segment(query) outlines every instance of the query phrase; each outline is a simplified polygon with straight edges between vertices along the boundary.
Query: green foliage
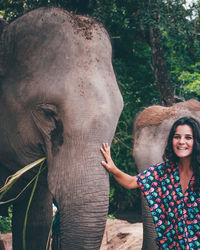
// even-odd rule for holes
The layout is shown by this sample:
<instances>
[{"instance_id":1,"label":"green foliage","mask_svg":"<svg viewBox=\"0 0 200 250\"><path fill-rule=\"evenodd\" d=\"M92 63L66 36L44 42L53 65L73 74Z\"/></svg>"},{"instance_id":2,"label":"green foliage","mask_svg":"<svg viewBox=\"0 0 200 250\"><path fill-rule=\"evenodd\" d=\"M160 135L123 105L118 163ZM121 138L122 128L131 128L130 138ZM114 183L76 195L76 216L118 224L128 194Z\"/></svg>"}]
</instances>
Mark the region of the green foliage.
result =
<instances>
[{"instance_id":1,"label":"green foliage","mask_svg":"<svg viewBox=\"0 0 200 250\"><path fill-rule=\"evenodd\" d=\"M178 78L179 82L180 80L180 85L182 86L183 96L188 99L189 98L193 98L200 99L200 62L193 65L190 68L190 72L188 71L183 71Z\"/></svg>"},{"instance_id":2,"label":"green foliage","mask_svg":"<svg viewBox=\"0 0 200 250\"><path fill-rule=\"evenodd\" d=\"M115 216L112 214L110 214L106 217L109 219L115 219Z\"/></svg>"},{"instance_id":3,"label":"green foliage","mask_svg":"<svg viewBox=\"0 0 200 250\"><path fill-rule=\"evenodd\" d=\"M164 49L165 57L168 66L168 70L175 93L176 94L180 93L181 86L178 78L183 70L187 71L190 66L194 64L200 60L200 46L199 27L200 29L199 21L200 5L198 1L194 4L187 8L185 6L186 0L179 0L171 1L162 0L138 1L140 0L136 1L137 5L137 10L134 14L135 23L139 26L137 26L143 33L146 41L148 42L148 34L150 26L157 27L160 31L162 41L162 45Z\"/></svg>"},{"instance_id":4,"label":"green foliage","mask_svg":"<svg viewBox=\"0 0 200 250\"><path fill-rule=\"evenodd\" d=\"M0 16L3 17L5 13L5 11L0 10Z\"/></svg>"},{"instance_id":5,"label":"green foliage","mask_svg":"<svg viewBox=\"0 0 200 250\"><path fill-rule=\"evenodd\" d=\"M9 216L9 217L0 216L0 233L4 233L11 232L11 227L12 211L12 206L10 206L8 210Z\"/></svg>"},{"instance_id":6,"label":"green foliage","mask_svg":"<svg viewBox=\"0 0 200 250\"><path fill-rule=\"evenodd\" d=\"M200 74L198 73L193 73L195 74L190 74L190 76L188 77L193 78L193 81L191 82L186 86L185 87L185 91L187 95L188 91L190 94L191 92L197 94L195 95L200 96Z\"/></svg>"}]
</instances>

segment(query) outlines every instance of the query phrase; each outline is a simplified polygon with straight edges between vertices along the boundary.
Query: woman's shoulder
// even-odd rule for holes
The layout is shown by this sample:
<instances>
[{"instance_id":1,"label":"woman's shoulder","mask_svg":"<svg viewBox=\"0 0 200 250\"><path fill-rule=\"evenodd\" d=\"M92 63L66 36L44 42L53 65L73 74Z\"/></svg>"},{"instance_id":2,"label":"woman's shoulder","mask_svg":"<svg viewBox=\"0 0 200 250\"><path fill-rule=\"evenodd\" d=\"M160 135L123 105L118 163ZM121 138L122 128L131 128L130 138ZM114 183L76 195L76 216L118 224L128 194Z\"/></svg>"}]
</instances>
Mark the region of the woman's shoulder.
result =
<instances>
[{"instance_id":1,"label":"woman's shoulder","mask_svg":"<svg viewBox=\"0 0 200 250\"><path fill-rule=\"evenodd\" d=\"M138 174L138 177L142 178L142 179L146 177L151 176L159 175L159 176L164 174L165 170L164 172L165 166L165 162L159 162L161 163L154 164L149 167L149 168L142 172Z\"/></svg>"},{"instance_id":2,"label":"woman's shoulder","mask_svg":"<svg viewBox=\"0 0 200 250\"><path fill-rule=\"evenodd\" d=\"M161 178L161 179L165 178L172 172L174 171L171 171L177 167L173 164L171 164L167 161L163 161L152 165L147 169L144 171L138 174L138 178L142 178L143 179L149 176L157 177L156 178L157 180Z\"/></svg>"},{"instance_id":3,"label":"woman's shoulder","mask_svg":"<svg viewBox=\"0 0 200 250\"><path fill-rule=\"evenodd\" d=\"M170 163L169 161L162 161L164 162L160 162L156 164L150 166L148 170L151 171L159 171L159 172L164 174L171 173L172 170L176 170L177 168L177 164Z\"/></svg>"},{"instance_id":4,"label":"woman's shoulder","mask_svg":"<svg viewBox=\"0 0 200 250\"><path fill-rule=\"evenodd\" d=\"M164 169L165 167L165 162L162 162L152 165L147 169L141 173L137 175L137 182L142 191L147 191L152 186L156 187L156 185L157 187L162 180L163 180L165 173Z\"/></svg>"},{"instance_id":5,"label":"woman's shoulder","mask_svg":"<svg viewBox=\"0 0 200 250\"><path fill-rule=\"evenodd\" d=\"M147 171L152 172L157 171L161 173L163 172L164 174L165 171L167 162L163 162L165 161L161 162L151 165L147 170Z\"/></svg>"}]
</instances>

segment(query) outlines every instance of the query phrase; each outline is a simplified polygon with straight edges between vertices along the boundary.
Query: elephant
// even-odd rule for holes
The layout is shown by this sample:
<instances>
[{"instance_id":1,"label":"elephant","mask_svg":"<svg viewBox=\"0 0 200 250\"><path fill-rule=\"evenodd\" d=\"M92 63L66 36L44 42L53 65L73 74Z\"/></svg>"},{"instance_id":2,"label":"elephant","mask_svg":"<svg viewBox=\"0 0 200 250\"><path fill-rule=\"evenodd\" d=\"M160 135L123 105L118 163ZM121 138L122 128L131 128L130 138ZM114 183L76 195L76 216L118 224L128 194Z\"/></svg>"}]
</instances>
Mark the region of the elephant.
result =
<instances>
[{"instance_id":1,"label":"elephant","mask_svg":"<svg viewBox=\"0 0 200 250\"><path fill-rule=\"evenodd\" d=\"M58 206L60 217L60 248L66 250L99 249L104 231L108 209L109 199L109 177L105 169L101 168L102 155L99 149L104 141L111 143L114 136L119 117L123 107L123 101L112 66L112 49L109 36L102 24L96 22L90 17L75 15L59 8L49 7L43 7L30 11L8 24L1 20L0 61L0 131L1 135L0 146L0 186L4 184L6 178L28 164L42 157L46 157L47 170L42 172L29 210L26 234L26 249L36 250L45 249L52 218L52 199L54 198ZM22 250L22 235L24 216L31 191L27 190L13 205L12 231L13 235L13 250ZM5 198L14 197L36 173L36 167L19 179Z\"/></svg>"},{"instance_id":2,"label":"elephant","mask_svg":"<svg viewBox=\"0 0 200 250\"><path fill-rule=\"evenodd\" d=\"M163 161L162 157L163 155L170 129L173 123L180 118L184 116L191 116L195 118L200 121L200 102L194 99L183 102L177 103L170 107L165 107L157 105L151 106L146 108L140 113L136 117L134 124L133 132L134 136L133 151L133 156L139 172L142 172L147 169L150 165L158 163ZM157 238L152 216L151 215L146 199L142 196L142 206L143 228L143 244L142 249L149 250L154 250L159 248L156 246L155 239Z\"/></svg>"}]
</instances>

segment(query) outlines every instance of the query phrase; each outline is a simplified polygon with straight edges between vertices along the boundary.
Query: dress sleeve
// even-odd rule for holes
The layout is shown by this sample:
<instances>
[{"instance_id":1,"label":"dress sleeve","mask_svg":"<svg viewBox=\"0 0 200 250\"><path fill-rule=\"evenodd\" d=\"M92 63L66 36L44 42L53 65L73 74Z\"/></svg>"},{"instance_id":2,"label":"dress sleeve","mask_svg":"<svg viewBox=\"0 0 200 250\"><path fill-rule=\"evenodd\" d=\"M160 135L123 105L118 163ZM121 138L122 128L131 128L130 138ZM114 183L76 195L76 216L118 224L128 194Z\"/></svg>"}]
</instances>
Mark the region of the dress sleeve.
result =
<instances>
[{"instance_id":1,"label":"dress sleeve","mask_svg":"<svg viewBox=\"0 0 200 250\"><path fill-rule=\"evenodd\" d=\"M160 197L159 197L161 189L160 184L163 178L163 176L162 165L153 165L148 169L141 173L136 176L137 180L137 182L142 193L147 200L149 204L150 208L156 203L159 203L160 199Z\"/></svg>"},{"instance_id":2,"label":"dress sleeve","mask_svg":"<svg viewBox=\"0 0 200 250\"><path fill-rule=\"evenodd\" d=\"M141 173L140 173L136 176L137 180L137 184L138 184L142 192L143 193L149 191L153 180L154 179L152 175L153 170L154 166L151 166L150 168Z\"/></svg>"}]
</instances>

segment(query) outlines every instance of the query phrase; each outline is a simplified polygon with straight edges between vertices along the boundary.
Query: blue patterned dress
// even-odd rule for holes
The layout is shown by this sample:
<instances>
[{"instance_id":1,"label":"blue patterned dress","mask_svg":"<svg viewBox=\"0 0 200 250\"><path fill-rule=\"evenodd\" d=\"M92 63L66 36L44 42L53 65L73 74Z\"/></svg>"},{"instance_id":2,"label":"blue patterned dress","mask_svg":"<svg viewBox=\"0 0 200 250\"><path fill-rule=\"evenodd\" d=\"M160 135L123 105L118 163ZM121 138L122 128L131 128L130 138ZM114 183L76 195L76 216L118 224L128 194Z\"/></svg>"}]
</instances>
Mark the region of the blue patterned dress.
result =
<instances>
[{"instance_id":1,"label":"blue patterned dress","mask_svg":"<svg viewBox=\"0 0 200 250\"><path fill-rule=\"evenodd\" d=\"M194 191L193 187L194 183L194 175L191 179L185 192L183 194L180 182L179 172L177 165L171 165L164 162L153 166L138 175L137 176L137 182L144 196L148 202L155 226L157 234L156 242L159 248L167 250L170 249L177 250L181 249L190 250L200 250L200 188L198 191Z\"/></svg>"}]
</instances>

